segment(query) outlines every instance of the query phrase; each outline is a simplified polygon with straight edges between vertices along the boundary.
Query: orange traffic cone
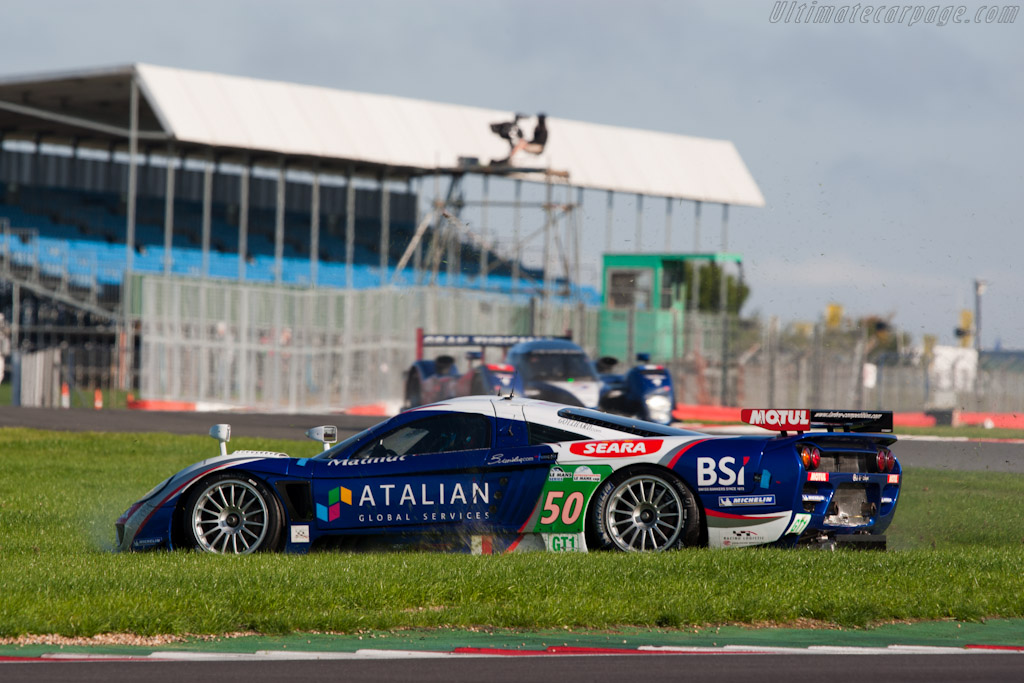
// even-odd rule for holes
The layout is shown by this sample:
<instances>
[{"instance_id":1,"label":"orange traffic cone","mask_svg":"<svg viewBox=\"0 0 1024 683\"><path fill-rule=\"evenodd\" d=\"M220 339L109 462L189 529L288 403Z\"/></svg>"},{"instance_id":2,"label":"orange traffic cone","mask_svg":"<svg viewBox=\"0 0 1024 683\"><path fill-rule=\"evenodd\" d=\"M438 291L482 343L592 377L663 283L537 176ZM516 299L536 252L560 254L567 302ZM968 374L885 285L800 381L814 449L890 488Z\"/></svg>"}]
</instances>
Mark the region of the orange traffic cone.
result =
<instances>
[{"instance_id":1,"label":"orange traffic cone","mask_svg":"<svg viewBox=\"0 0 1024 683\"><path fill-rule=\"evenodd\" d=\"M70 408L70 394L69 387L68 383L64 382L61 386L61 408Z\"/></svg>"},{"instance_id":2,"label":"orange traffic cone","mask_svg":"<svg viewBox=\"0 0 1024 683\"><path fill-rule=\"evenodd\" d=\"M101 389L95 389L94 394L94 409L99 410L103 408L103 397Z\"/></svg>"}]
</instances>

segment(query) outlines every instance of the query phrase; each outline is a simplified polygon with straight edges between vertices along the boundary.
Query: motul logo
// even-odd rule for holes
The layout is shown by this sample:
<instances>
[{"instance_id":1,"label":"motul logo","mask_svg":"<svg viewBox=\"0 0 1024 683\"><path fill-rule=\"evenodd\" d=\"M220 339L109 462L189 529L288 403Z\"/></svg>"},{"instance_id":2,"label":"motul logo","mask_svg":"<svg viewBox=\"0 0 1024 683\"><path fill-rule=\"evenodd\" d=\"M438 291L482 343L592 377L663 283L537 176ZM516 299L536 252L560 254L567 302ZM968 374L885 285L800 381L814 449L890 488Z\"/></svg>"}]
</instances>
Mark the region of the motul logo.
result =
<instances>
[{"instance_id":1,"label":"motul logo","mask_svg":"<svg viewBox=\"0 0 1024 683\"><path fill-rule=\"evenodd\" d=\"M810 429L809 410L804 410L743 409L741 413L741 419L749 424L775 430L784 431L790 430L797 431Z\"/></svg>"},{"instance_id":2,"label":"motul logo","mask_svg":"<svg viewBox=\"0 0 1024 683\"><path fill-rule=\"evenodd\" d=\"M662 448L662 440L636 440L581 442L571 443L570 452L577 455L600 456L615 456L644 455L656 452Z\"/></svg>"}]
</instances>

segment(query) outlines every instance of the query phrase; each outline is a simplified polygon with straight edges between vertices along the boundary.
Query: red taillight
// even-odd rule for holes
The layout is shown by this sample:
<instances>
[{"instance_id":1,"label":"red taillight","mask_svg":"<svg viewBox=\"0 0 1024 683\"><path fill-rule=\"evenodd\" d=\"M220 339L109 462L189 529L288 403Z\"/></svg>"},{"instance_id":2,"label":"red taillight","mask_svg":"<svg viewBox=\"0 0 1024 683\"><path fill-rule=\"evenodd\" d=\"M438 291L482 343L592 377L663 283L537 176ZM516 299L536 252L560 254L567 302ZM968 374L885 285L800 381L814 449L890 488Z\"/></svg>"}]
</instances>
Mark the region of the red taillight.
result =
<instances>
[{"instance_id":1,"label":"red taillight","mask_svg":"<svg viewBox=\"0 0 1024 683\"><path fill-rule=\"evenodd\" d=\"M806 445L800 447L800 457L804 467L809 471L817 469L820 464L821 455L820 451L817 447Z\"/></svg>"},{"instance_id":2,"label":"red taillight","mask_svg":"<svg viewBox=\"0 0 1024 683\"><path fill-rule=\"evenodd\" d=\"M878 450L876 458L876 465L879 472L891 472L895 466L895 458L889 449L883 448Z\"/></svg>"}]
</instances>

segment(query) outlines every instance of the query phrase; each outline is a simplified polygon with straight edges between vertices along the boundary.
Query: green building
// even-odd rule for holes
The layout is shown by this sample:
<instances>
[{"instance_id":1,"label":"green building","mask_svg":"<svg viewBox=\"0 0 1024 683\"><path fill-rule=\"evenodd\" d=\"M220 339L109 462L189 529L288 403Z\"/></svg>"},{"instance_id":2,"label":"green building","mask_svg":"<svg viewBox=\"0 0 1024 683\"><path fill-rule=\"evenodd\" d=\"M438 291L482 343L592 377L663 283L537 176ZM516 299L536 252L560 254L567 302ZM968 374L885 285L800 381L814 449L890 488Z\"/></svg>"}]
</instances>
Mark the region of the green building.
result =
<instances>
[{"instance_id":1,"label":"green building","mask_svg":"<svg viewBox=\"0 0 1024 683\"><path fill-rule=\"evenodd\" d=\"M637 353L648 353L653 362L667 362L684 356L684 322L690 294L686 280L687 261L698 266L702 263L713 262L721 264L742 263L739 254L720 253L646 254L631 253L627 254L604 254L603 259L603 305L600 318L599 347L601 356L612 356L631 364Z\"/></svg>"}]
</instances>

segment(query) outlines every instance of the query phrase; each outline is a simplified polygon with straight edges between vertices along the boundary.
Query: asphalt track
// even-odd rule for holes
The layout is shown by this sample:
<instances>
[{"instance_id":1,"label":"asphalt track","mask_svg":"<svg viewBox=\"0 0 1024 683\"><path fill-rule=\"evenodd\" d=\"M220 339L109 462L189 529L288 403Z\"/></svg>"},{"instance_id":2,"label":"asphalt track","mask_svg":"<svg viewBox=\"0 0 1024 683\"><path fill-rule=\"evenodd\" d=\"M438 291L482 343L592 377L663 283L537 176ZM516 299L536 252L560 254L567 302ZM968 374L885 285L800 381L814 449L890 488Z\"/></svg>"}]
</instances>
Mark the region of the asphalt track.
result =
<instances>
[{"instance_id":1,"label":"asphalt track","mask_svg":"<svg viewBox=\"0 0 1024 683\"><path fill-rule=\"evenodd\" d=\"M1024 681L1024 620L963 626L980 629L966 640L959 633L922 641L921 635L874 636L876 641L858 642L853 633L752 631L746 633L768 633L763 645L797 646L767 654L749 645L749 638L716 636L712 642L694 641L696 647L712 646L712 652L617 654L623 648L581 650L573 654L545 651L542 642L523 644L538 656L483 657L481 652L453 654L452 642L426 642L408 649L433 651L380 658L359 656L355 649L373 645L338 640L324 650L302 657L292 644L292 660L252 655L265 644L235 644L236 659L225 661L158 661L159 654L150 650L101 654L119 659L95 659L96 648L0 647L0 681L134 681L144 679L152 683L215 679L222 683L291 680L398 681L486 681L490 683L555 680L565 683L601 680L688 681L791 683L828 679L833 683L879 679L906 681ZM0 407L0 426L73 431L122 432L159 432L173 434L205 434L213 423L229 422L235 436L301 439L306 428L322 424L337 424L341 437L375 424L379 418L336 415L280 415L71 410ZM1024 473L1024 443L1017 441L936 440L904 437L894 449L904 466L943 469ZM827 641L862 649L819 651ZM481 634L455 634L453 643L471 641ZM982 650L969 649L971 643L996 647ZM580 644L591 649L597 644L582 637ZM488 647L505 647L491 638ZM921 642L932 650L914 650ZM58 659L38 659L43 654Z\"/></svg>"},{"instance_id":2,"label":"asphalt track","mask_svg":"<svg viewBox=\"0 0 1024 683\"><path fill-rule=\"evenodd\" d=\"M832 654L798 656L742 654L730 655L700 654L669 655L613 655L483 659L474 657L402 660L346 660L247 662L99 662L0 663L0 679L7 681L127 682L145 680L149 683L178 683L182 681L216 681L220 683L252 683L256 681L311 681L447 683L453 681L485 681L489 683L526 683L536 681L557 681L561 683L589 683L595 681L633 681L640 683L675 681L718 683L748 682L767 683L850 683L876 680L922 683L974 681L981 683L1019 681L1024 673L1024 654L919 655L890 654L879 656Z\"/></svg>"}]
</instances>

